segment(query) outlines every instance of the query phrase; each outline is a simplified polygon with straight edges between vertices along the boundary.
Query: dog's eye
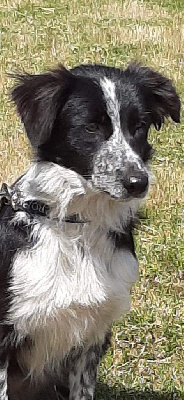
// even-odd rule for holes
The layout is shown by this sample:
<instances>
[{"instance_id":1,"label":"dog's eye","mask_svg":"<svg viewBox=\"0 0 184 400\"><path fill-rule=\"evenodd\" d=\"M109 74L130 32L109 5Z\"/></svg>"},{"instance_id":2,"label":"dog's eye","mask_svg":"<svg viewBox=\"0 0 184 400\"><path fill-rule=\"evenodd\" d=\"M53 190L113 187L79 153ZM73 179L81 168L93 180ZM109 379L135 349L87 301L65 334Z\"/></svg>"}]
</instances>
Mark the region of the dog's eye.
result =
<instances>
[{"instance_id":1,"label":"dog's eye","mask_svg":"<svg viewBox=\"0 0 184 400\"><path fill-rule=\"evenodd\" d=\"M98 124L94 123L92 123L88 124L86 127L85 125L85 130L89 133L95 133L98 129Z\"/></svg>"}]
</instances>

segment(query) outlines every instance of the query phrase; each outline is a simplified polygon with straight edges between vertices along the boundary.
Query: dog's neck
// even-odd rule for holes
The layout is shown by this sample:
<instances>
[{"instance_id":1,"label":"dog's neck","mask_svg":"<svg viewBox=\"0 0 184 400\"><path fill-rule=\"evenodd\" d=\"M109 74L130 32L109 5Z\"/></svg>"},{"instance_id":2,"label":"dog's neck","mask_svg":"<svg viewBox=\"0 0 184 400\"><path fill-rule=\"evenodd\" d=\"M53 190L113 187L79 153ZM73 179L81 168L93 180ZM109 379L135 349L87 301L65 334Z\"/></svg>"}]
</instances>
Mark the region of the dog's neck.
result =
<instances>
[{"instance_id":1,"label":"dog's neck","mask_svg":"<svg viewBox=\"0 0 184 400\"><path fill-rule=\"evenodd\" d=\"M134 219L136 216L139 204L138 201L134 200L121 202L113 199L107 194L102 192L96 193L91 191L85 195L78 196L74 198L69 204L67 210L67 214L70 215L77 213L80 217L81 220L88 221L92 224L102 228L115 230L117 231L121 231L123 227L127 226L130 220Z\"/></svg>"}]
</instances>

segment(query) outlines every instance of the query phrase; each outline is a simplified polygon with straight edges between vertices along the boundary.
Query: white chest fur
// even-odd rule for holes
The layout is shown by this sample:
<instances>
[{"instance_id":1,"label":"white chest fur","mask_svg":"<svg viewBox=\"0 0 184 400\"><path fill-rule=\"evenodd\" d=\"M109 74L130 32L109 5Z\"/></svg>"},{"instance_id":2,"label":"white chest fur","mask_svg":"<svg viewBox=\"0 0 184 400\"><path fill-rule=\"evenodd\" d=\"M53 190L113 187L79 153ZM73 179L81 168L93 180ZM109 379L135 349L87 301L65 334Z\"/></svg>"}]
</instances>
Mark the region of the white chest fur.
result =
<instances>
[{"instance_id":1,"label":"white chest fur","mask_svg":"<svg viewBox=\"0 0 184 400\"><path fill-rule=\"evenodd\" d=\"M28 335L36 340L35 353L39 347L39 367L36 356L31 356L33 362L32 369L42 368L47 361L46 357L54 359L56 354L60 357L67 353L72 346L88 341L94 341L102 339L109 325L123 312L130 308L130 289L137 278L138 270L137 262L131 253L127 251L114 251L112 243L107 237L105 230L95 229L89 224L79 227L75 224L63 223L63 231L60 226L53 226L49 220L43 225L39 224L32 229L37 232L38 242L29 250L20 251L15 258L12 270L12 283L11 290L15 294L9 316L10 322L14 323L19 339Z\"/></svg>"}]
</instances>

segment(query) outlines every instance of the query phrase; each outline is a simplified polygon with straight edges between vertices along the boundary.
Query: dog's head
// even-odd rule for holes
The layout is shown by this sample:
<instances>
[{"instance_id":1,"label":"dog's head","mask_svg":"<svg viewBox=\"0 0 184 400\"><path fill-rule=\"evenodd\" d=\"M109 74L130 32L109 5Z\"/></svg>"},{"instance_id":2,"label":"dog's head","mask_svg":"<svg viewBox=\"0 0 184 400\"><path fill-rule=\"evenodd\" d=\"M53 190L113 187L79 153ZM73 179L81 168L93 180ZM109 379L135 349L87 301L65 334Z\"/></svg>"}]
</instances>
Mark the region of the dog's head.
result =
<instances>
[{"instance_id":1,"label":"dog's head","mask_svg":"<svg viewBox=\"0 0 184 400\"><path fill-rule=\"evenodd\" d=\"M171 117L173 121L179 122L180 116L180 100L170 80L146 67L142 67L136 63L132 63L125 71L115 68L96 65L86 65L77 67L69 71L61 66L57 69L47 73L38 75L23 74L16 76L20 83L12 90L12 96L25 127L29 139L39 160L51 161L73 170L90 181L95 189L109 193L111 197L122 200L143 197L147 191L149 180L146 166L152 152L152 148L148 141L148 131L152 124L158 131L166 117Z\"/></svg>"}]
</instances>

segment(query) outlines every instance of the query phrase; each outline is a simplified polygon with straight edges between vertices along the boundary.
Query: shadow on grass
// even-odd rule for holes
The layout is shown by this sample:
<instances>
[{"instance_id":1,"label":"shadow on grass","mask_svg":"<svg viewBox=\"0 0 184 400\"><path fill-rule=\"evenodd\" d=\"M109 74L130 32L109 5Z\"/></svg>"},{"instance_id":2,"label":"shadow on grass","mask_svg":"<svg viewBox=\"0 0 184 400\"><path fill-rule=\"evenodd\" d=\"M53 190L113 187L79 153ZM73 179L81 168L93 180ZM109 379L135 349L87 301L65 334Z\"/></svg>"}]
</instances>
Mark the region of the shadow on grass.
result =
<instances>
[{"instance_id":1,"label":"shadow on grass","mask_svg":"<svg viewBox=\"0 0 184 400\"><path fill-rule=\"evenodd\" d=\"M147 390L143 391L138 391L134 389L130 390L122 389L124 390L119 390L118 388L114 387L109 387L108 385L101 383L97 384L95 400L180 400L184 399L184 394L183 396L180 394L176 392L156 392Z\"/></svg>"}]
</instances>

